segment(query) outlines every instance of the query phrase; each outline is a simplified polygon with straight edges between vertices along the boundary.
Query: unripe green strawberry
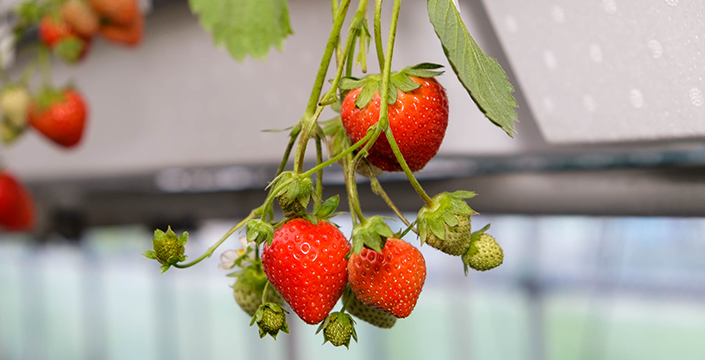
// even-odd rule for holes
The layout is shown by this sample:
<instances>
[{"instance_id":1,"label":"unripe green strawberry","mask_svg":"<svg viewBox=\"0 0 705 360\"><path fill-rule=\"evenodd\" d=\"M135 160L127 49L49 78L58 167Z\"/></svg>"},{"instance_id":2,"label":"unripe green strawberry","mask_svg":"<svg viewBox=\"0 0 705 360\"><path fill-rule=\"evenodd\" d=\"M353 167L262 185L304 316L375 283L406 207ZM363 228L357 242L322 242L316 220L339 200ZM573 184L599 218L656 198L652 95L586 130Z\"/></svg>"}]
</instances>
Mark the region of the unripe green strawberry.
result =
<instances>
[{"instance_id":1,"label":"unripe green strawberry","mask_svg":"<svg viewBox=\"0 0 705 360\"><path fill-rule=\"evenodd\" d=\"M10 122L11 125L17 128L23 128L27 122L27 113L31 98L26 88L13 86L14 87L7 87L0 92L0 109L4 115Z\"/></svg>"},{"instance_id":2,"label":"unripe green strawberry","mask_svg":"<svg viewBox=\"0 0 705 360\"><path fill-rule=\"evenodd\" d=\"M275 340L280 330L285 333L289 333L289 329L286 320L286 315L288 312L278 305L273 303L267 303L259 307L252 319L250 326L256 323L258 326L260 334L260 339L270 334Z\"/></svg>"},{"instance_id":3,"label":"unripe green strawberry","mask_svg":"<svg viewBox=\"0 0 705 360\"><path fill-rule=\"evenodd\" d=\"M339 312L336 312L329 315L323 323L319 327L316 333L318 334L323 329L324 339L324 343L329 342L337 347L345 345L348 349L352 337L356 342L358 341L356 332L354 328L355 323L351 316L347 314Z\"/></svg>"},{"instance_id":4,"label":"unripe green strawberry","mask_svg":"<svg viewBox=\"0 0 705 360\"><path fill-rule=\"evenodd\" d=\"M263 291L268 281L260 263L249 266L236 275L238 279L233 287L233 292L234 298L238 305L250 316L254 316L257 310L263 302L261 302ZM284 306L284 301L279 293L271 286L269 286L265 301Z\"/></svg>"},{"instance_id":5,"label":"unripe green strawberry","mask_svg":"<svg viewBox=\"0 0 705 360\"><path fill-rule=\"evenodd\" d=\"M418 227L420 239L422 244L426 243L435 248L450 255L459 256L465 254L470 246L472 233L471 230L471 221L470 216L476 213L463 201L476 195L474 193L465 191L458 191L453 193L442 193L434 197L432 203L423 207L418 214Z\"/></svg>"},{"instance_id":6,"label":"unripe green strawberry","mask_svg":"<svg viewBox=\"0 0 705 360\"><path fill-rule=\"evenodd\" d=\"M179 236L169 227L167 232L156 230L154 234L153 245L153 250L147 251L142 256L159 261L163 266L159 269L162 273L167 271L171 266L186 260L188 258L184 255L185 249L184 247L187 242L189 237L188 232L184 232Z\"/></svg>"},{"instance_id":7,"label":"unripe green strawberry","mask_svg":"<svg viewBox=\"0 0 705 360\"><path fill-rule=\"evenodd\" d=\"M441 239L435 236L432 232L428 234L428 236L425 243L447 254L455 256L460 256L467 252L470 245L471 237L471 221L469 215L455 215L458 222L458 224L454 226L450 226L444 222L445 232L445 239Z\"/></svg>"},{"instance_id":8,"label":"unripe green strawberry","mask_svg":"<svg viewBox=\"0 0 705 360\"><path fill-rule=\"evenodd\" d=\"M503 263L504 254L502 249L500 246L492 236L483 233L478 236L474 237L470 248L467 253L462 256L462 259L466 269L467 274L467 266L479 271L486 271L497 267Z\"/></svg>"},{"instance_id":9,"label":"unripe green strawberry","mask_svg":"<svg viewBox=\"0 0 705 360\"><path fill-rule=\"evenodd\" d=\"M363 304L351 291L346 291L342 301L347 302L347 312L359 319L377 327L384 329L388 329L393 327L397 321L397 317L380 309Z\"/></svg>"}]
</instances>

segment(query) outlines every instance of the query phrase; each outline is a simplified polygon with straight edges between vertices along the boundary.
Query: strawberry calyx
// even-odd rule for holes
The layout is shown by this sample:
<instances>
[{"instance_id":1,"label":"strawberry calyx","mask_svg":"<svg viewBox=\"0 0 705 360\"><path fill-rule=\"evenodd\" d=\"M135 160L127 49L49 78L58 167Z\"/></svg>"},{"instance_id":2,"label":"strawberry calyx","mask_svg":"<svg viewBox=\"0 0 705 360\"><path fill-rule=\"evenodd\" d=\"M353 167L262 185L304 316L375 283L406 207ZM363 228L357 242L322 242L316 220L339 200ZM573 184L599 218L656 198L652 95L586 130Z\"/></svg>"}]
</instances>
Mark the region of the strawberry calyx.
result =
<instances>
[{"instance_id":1,"label":"strawberry calyx","mask_svg":"<svg viewBox=\"0 0 705 360\"><path fill-rule=\"evenodd\" d=\"M53 48L54 53L60 58L69 63L75 63L79 61L84 53L87 45L86 41L77 36L71 35L64 38L57 42Z\"/></svg>"},{"instance_id":2,"label":"strawberry calyx","mask_svg":"<svg viewBox=\"0 0 705 360\"><path fill-rule=\"evenodd\" d=\"M270 185L273 189L274 195L285 215L283 216L293 218L305 215L307 207L314 193L314 184L311 178L292 171L287 171L279 175Z\"/></svg>"},{"instance_id":3,"label":"strawberry calyx","mask_svg":"<svg viewBox=\"0 0 705 360\"><path fill-rule=\"evenodd\" d=\"M457 227L460 223L459 217L478 214L466 204L464 200L476 196L475 192L465 191L458 191L451 193L444 192L432 198L432 206L426 205L420 209L417 219L418 228L421 245L425 244L430 235L442 240L446 239L446 234L447 230Z\"/></svg>"},{"instance_id":4,"label":"strawberry calyx","mask_svg":"<svg viewBox=\"0 0 705 360\"><path fill-rule=\"evenodd\" d=\"M42 88L34 98L33 101L37 111L42 112L48 109L54 105L58 103L62 103L66 101L65 90L60 90L49 86L45 86L47 87Z\"/></svg>"},{"instance_id":5,"label":"strawberry calyx","mask_svg":"<svg viewBox=\"0 0 705 360\"><path fill-rule=\"evenodd\" d=\"M406 93L418 89L422 85L410 79L411 77L424 78L432 78L443 74L443 71L437 71L444 66L431 63L422 63L412 66L408 66L397 72L393 72L390 76L389 89L387 101L390 105L396 103L398 94L398 90ZM372 100L375 95L379 90L382 82L381 74L371 74L362 78L348 77L342 78L340 82L339 87L344 98L347 91L359 88L363 88L360 93L355 102L355 106L361 109L366 107Z\"/></svg>"},{"instance_id":6,"label":"strawberry calyx","mask_svg":"<svg viewBox=\"0 0 705 360\"><path fill-rule=\"evenodd\" d=\"M328 315L318 328L315 334L317 334L323 331L324 339L324 343L329 342L336 347L344 346L349 349L350 342L351 338L358 342L358 338L354 326L356 323L351 316L341 311L342 312L335 312Z\"/></svg>"},{"instance_id":7,"label":"strawberry calyx","mask_svg":"<svg viewBox=\"0 0 705 360\"><path fill-rule=\"evenodd\" d=\"M271 224L267 222L262 219L253 219L248 221L246 226L247 226L246 234L248 242L255 242L257 246L261 245L261 244L266 242L267 244L271 245L274 235L274 228Z\"/></svg>"},{"instance_id":8,"label":"strawberry calyx","mask_svg":"<svg viewBox=\"0 0 705 360\"><path fill-rule=\"evenodd\" d=\"M381 253L385 245L388 238L392 238L394 234L389 225L387 225L382 216L373 216L363 220L362 223L355 225L352 231L351 237L353 244L351 251L348 255L359 254L365 246L370 249Z\"/></svg>"},{"instance_id":9,"label":"strawberry calyx","mask_svg":"<svg viewBox=\"0 0 705 360\"><path fill-rule=\"evenodd\" d=\"M187 257L184 255L185 251L185 244L187 243L189 236L188 232L183 232L179 237L169 226L167 232L157 229L154 234L153 245L154 250L147 251L143 253L145 257L156 260L162 264L160 271L163 273L167 271L172 265L175 265L180 262L186 261Z\"/></svg>"}]
</instances>

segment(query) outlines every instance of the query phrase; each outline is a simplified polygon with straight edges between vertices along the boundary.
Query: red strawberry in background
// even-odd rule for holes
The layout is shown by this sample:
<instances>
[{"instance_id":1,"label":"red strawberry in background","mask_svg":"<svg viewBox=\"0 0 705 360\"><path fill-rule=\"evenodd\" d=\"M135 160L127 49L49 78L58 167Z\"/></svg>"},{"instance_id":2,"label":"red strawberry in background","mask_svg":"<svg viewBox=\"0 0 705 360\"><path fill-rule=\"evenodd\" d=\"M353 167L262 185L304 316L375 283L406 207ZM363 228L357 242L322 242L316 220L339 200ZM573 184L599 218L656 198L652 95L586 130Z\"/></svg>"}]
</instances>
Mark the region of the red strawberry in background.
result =
<instances>
[{"instance_id":1,"label":"red strawberry in background","mask_svg":"<svg viewBox=\"0 0 705 360\"><path fill-rule=\"evenodd\" d=\"M110 23L125 25L129 24L137 18L142 16L139 11L137 0L89 0L89 3L92 8L96 12L105 20Z\"/></svg>"},{"instance_id":2,"label":"red strawberry in background","mask_svg":"<svg viewBox=\"0 0 705 360\"><path fill-rule=\"evenodd\" d=\"M66 147L72 147L78 144L82 137L87 117L87 107L82 97L77 91L70 89L59 91L51 89L45 89L40 94L30 105L28 113L29 122L31 126L59 145Z\"/></svg>"},{"instance_id":3,"label":"red strawberry in background","mask_svg":"<svg viewBox=\"0 0 705 360\"><path fill-rule=\"evenodd\" d=\"M410 67L392 75L392 85L398 84L391 89L396 92L396 101L388 106L388 116L390 128L405 160L412 172L420 171L436 154L443 140L448 122L448 102L445 90L433 77L441 73L428 70L432 64L422 64L415 67ZM342 122L352 143L356 143L366 136L367 130L379 120L380 108L380 96L377 90L372 99L363 101L364 105L360 107L359 97L365 86L373 85L375 90L379 85L378 74L367 77L373 81L357 80L361 87L354 88L347 94L342 104L341 113ZM386 171L403 171L383 133L369 151L367 159L370 163Z\"/></svg>"},{"instance_id":4,"label":"red strawberry in background","mask_svg":"<svg viewBox=\"0 0 705 360\"><path fill-rule=\"evenodd\" d=\"M41 20L39 27L39 35L41 40L48 46L52 48L59 42L69 37L75 36L75 34L69 25L60 17L48 15Z\"/></svg>"},{"instance_id":5,"label":"red strawberry in background","mask_svg":"<svg viewBox=\"0 0 705 360\"><path fill-rule=\"evenodd\" d=\"M84 38L91 38L98 30L99 24L99 20L98 16L88 4L83 0L68 0L61 6L61 13L65 21L75 33Z\"/></svg>"},{"instance_id":6,"label":"red strawberry in background","mask_svg":"<svg viewBox=\"0 0 705 360\"><path fill-rule=\"evenodd\" d=\"M140 15L131 22L127 24L116 24L110 23L101 25L99 32L105 39L114 43L132 46L136 46L140 44L142 40L144 31L144 18Z\"/></svg>"},{"instance_id":7,"label":"red strawberry in background","mask_svg":"<svg viewBox=\"0 0 705 360\"><path fill-rule=\"evenodd\" d=\"M85 38L77 35L71 26L60 16L47 15L42 20L39 26L39 35L41 40L50 48L54 50L59 57L70 63L74 63L84 58L87 53L91 43L91 38Z\"/></svg>"},{"instance_id":8,"label":"red strawberry in background","mask_svg":"<svg viewBox=\"0 0 705 360\"><path fill-rule=\"evenodd\" d=\"M272 243L263 247L262 262L267 278L301 319L310 324L320 323L328 316L345 289L347 282L346 255L350 249L350 245L342 233L334 225L322 220L316 225L304 219L293 219L275 231Z\"/></svg>"},{"instance_id":9,"label":"red strawberry in background","mask_svg":"<svg viewBox=\"0 0 705 360\"><path fill-rule=\"evenodd\" d=\"M418 249L403 240L388 238L381 253L364 247L360 254L353 254L350 258L347 266L350 286L355 295L363 304L382 309L400 318L404 318L410 315L415 306L425 281L426 275L426 267L424 258Z\"/></svg>"},{"instance_id":10,"label":"red strawberry in background","mask_svg":"<svg viewBox=\"0 0 705 360\"><path fill-rule=\"evenodd\" d=\"M23 231L31 229L34 224L34 210L32 198L27 189L20 183L7 171L3 171L0 175L0 227L7 231Z\"/></svg>"}]
</instances>

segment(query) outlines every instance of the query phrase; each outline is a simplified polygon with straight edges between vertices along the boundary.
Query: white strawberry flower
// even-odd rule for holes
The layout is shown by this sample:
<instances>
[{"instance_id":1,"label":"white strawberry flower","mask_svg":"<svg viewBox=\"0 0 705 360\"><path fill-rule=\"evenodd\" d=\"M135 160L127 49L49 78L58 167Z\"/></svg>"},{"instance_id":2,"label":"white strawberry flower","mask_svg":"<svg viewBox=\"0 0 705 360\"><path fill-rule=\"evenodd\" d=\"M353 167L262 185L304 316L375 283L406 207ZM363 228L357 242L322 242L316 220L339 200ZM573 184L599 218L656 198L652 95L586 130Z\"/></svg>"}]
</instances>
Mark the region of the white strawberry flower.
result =
<instances>
[{"instance_id":1,"label":"white strawberry flower","mask_svg":"<svg viewBox=\"0 0 705 360\"><path fill-rule=\"evenodd\" d=\"M232 269L235 265L235 261L250 248L254 250L256 245L252 242L248 242L246 237L245 236L238 238L241 245L241 250L228 250L222 253L220 257L221 264L217 267L220 269L227 270ZM255 258L254 251L249 251L248 258L252 260Z\"/></svg>"}]
</instances>

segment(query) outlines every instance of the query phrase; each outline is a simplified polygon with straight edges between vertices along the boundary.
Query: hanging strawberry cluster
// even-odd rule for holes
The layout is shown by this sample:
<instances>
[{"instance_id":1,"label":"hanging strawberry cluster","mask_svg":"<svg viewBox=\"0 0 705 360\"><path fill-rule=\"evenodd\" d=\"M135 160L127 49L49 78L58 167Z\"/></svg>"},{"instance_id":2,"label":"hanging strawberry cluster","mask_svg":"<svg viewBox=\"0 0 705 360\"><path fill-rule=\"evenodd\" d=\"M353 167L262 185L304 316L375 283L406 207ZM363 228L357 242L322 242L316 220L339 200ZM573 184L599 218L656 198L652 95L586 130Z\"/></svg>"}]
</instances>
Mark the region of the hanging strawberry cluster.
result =
<instances>
[{"instance_id":1,"label":"hanging strawberry cluster","mask_svg":"<svg viewBox=\"0 0 705 360\"><path fill-rule=\"evenodd\" d=\"M137 7L137 0L53 0L41 1L33 0L18 4L13 15L15 40L19 41L31 29L38 28L38 43L23 46L20 51L30 51L32 57L19 79L13 80L0 61L0 138L5 145L12 145L29 129L36 130L53 143L63 148L73 148L81 142L88 117L88 106L82 94L72 86L55 87L51 79L50 59L52 55L70 64L78 63L86 57L94 37L99 35L109 42L129 46L138 46L142 40L145 19ZM25 187L14 180L14 176L5 169L0 174L0 227L7 231L30 231L34 224L34 211L31 196ZM41 72L41 85L36 90L30 87L37 70Z\"/></svg>"},{"instance_id":2,"label":"hanging strawberry cluster","mask_svg":"<svg viewBox=\"0 0 705 360\"><path fill-rule=\"evenodd\" d=\"M446 192L430 197L413 175L435 156L443 140L448 122L449 106L445 90L435 78L443 73L441 65L425 63L406 67L393 73L391 67L401 1L394 0L386 51L381 36L382 0L375 0L373 36L368 33L368 0L361 0L350 22L347 38L342 42L339 35L352 0L333 0L333 27L304 116L291 128L288 145L277 175L270 183L266 200L196 260L186 263L183 257L185 241L180 241L173 232L165 234L172 240L164 246L164 232L155 232L154 249L144 255L160 262L162 273L171 267L188 268L209 257L233 233L246 229L242 251L228 250L221 257L221 268L235 270L234 298L243 310L253 316L251 325L257 324L262 337L288 331L286 306L307 324L318 325L325 342L348 347L352 338L356 341L355 318L382 328L391 329L398 319L410 316L424 286L427 270L424 258L417 247L401 239L409 232L415 232L421 242L459 259L465 269L489 270L503 263L503 250L487 232L489 225L473 234L470 217L477 213L465 202L476 194L469 191ZM452 0L429 0L427 4L431 21L458 78L488 118L512 135L516 103L510 94L513 90L496 61L482 52L470 36ZM404 172L424 204L415 220L411 222L399 211L376 177L384 171ZM348 208L354 228L348 239L332 222L341 197L322 198L323 169L337 162L345 171ZM381 196L405 226L395 233L380 215L365 217L357 193L356 173L368 177L374 192ZM191 5L208 28L227 28L228 20L219 16L204 0L194 0ZM352 76L354 66L359 63L364 73L367 69L366 56L372 36L381 73L358 78ZM317 166L304 170L304 157L311 139L316 145ZM338 67L330 89L323 94L326 74L331 61ZM328 121L318 120L327 105L341 114ZM241 50L227 42L228 49L238 59ZM290 32L287 20L278 24L285 35ZM275 203L282 209L283 219L275 216ZM287 171L295 144L293 168ZM338 311L332 311L341 298L343 307ZM323 148L328 149L328 159L324 160ZM213 32L217 40L226 35ZM229 0L216 0L220 7ZM289 13L285 6L280 13Z\"/></svg>"}]
</instances>

